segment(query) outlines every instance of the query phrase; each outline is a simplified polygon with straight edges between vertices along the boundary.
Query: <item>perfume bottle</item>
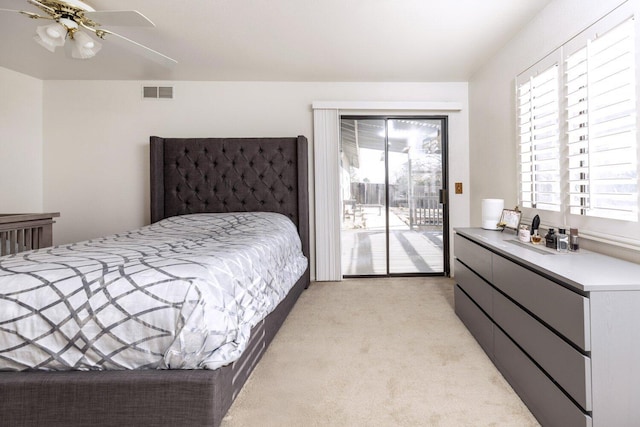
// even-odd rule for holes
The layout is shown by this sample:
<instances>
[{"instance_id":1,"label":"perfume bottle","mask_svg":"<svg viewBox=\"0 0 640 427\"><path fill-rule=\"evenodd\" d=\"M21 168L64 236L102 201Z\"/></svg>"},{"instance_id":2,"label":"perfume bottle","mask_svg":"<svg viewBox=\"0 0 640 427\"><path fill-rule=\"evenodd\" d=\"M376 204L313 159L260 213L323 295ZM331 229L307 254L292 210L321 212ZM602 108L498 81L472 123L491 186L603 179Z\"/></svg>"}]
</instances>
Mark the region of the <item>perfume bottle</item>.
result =
<instances>
[{"instance_id":1,"label":"perfume bottle","mask_svg":"<svg viewBox=\"0 0 640 427\"><path fill-rule=\"evenodd\" d=\"M557 237L553 228L549 228L547 233L545 236L545 246L549 248L556 249L557 247Z\"/></svg>"},{"instance_id":2,"label":"perfume bottle","mask_svg":"<svg viewBox=\"0 0 640 427\"><path fill-rule=\"evenodd\" d=\"M534 244L541 244L542 242L542 235L541 237L538 233L538 229L534 230L532 235L531 236L531 242Z\"/></svg>"},{"instance_id":3,"label":"perfume bottle","mask_svg":"<svg viewBox=\"0 0 640 427\"><path fill-rule=\"evenodd\" d=\"M560 228L558 233L556 237L556 248L558 252L568 252L569 246L569 237L566 233L566 229L562 228Z\"/></svg>"},{"instance_id":4,"label":"perfume bottle","mask_svg":"<svg viewBox=\"0 0 640 427\"><path fill-rule=\"evenodd\" d=\"M569 249L574 252L579 250L579 244L578 229L576 228L571 228L570 231L569 240L570 238L569 245Z\"/></svg>"}]
</instances>

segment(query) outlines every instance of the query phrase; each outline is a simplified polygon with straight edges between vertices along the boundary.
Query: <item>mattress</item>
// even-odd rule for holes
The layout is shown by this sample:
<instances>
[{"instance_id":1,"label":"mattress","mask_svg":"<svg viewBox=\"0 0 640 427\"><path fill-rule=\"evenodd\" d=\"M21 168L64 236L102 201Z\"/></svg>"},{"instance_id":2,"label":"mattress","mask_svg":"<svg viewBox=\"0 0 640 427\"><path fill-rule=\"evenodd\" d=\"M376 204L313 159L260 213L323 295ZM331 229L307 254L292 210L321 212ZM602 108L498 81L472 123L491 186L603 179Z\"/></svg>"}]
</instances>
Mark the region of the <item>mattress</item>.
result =
<instances>
[{"instance_id":1,"label":"mattress","mask_svg":"<svg viewBox=\"0 0 640 427\"><path fill-rule=\"evenodd\" d=\"M302 253L300 240L295 225L284 215L267 212L197 214L172 217L132 231L77 243L0 257L0 370L215 369L238 359L248 342L251 328L275 308L306 269L308 261Z\"/></svg>"}]
</instances>

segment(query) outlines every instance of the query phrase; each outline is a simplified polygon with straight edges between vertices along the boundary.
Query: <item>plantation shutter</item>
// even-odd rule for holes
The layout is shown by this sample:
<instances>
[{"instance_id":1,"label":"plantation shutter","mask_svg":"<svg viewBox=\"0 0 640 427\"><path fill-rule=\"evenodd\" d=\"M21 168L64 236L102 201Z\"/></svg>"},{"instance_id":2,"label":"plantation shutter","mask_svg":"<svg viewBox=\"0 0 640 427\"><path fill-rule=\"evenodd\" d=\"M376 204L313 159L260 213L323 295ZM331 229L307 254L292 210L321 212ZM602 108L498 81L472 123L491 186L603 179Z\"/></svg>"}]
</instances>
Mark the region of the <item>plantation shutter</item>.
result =
<instances>
[{"instance_id":1,"label":"plantation shutter","mask_svg":"<svg viewBox=\"0 0 640 427\"><path fill-rule=\"evenodd\" d=\"M558 65L554 65L537 74L518 76L517 83L519 134L520 198L520 203L523 207L554 211L560 211L561 199L560 176L559 113Z\"/></svg>"},{"instance_id":2,"label":"plantation shutter","mask_svg":"<svg viewBox=\"0 0 640 427\"><path fill-rule=\"evenodd\" d=\"M565 81L569 183L569 213L574 214L613 219L638 221L638 183L637 160L635 65L634 50L634 19L630 19L606 33L587 40L583 47L567 55L565 62Z\"/></svg>"}]
</instances>

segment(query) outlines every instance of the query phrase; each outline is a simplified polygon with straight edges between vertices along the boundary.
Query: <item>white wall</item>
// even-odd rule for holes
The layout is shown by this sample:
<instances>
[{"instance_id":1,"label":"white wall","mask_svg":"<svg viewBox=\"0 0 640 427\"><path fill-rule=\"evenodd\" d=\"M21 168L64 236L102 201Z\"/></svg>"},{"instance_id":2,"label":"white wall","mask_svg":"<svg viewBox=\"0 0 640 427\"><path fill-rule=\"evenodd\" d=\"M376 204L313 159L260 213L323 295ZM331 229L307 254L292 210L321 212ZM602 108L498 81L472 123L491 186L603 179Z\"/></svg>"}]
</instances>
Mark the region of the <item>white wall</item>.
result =
<instances>
[{"instance_id":1,"label":"white wall","mask_svg":"<svg viewBox=\"0 0 640 427\"><path fill-rule=\"evenodd\" d=\"M506 207L516 206L517 196L516 142L515 117L515 77L556 49L625 1L619 0L554 0L471 78L469 84L470 132L470 170L471 192L470 206L472 226L481 226L481 199L486 198L504 198ZM637 261L639 254L597 243L584 241L583 247ZM630 0L636 9L640 8L638 0Z\"/></svg>"},{"instance_id":2,"label":"white wall","mask_svg":"<svg viewBox=\"0 0 640 427\"><path fill-rule=\"evenodd\" d=\"M43 126L43 84L40 80L0 67L0 213L41 212L43 208L43 148L42 144Z\"/></svg>"},{"instance_id":3,"label":"white wall","mask_svg":"<svg viewBox=\"0 0 640 427\"><path fill-rule=\"evenodd\" d=\"M148 144L150 135L169 137L210 136L286 136L305 135L310 139L312 153L312 101L445 101L461 103L465 109L450 120L450 182L459 181L468 183L468 144L467 83L289 83L267 82L174 82L174 100L143 100L140 93L143 85L158 85L164 82L113 81L45 81L44 85L45 183L44 209L61 211L54 235L57 244L81 240L140 226L149 222L149 175ZM469 222L468 194L452 196L451 226L467 226Z\"/></svg>"}]
</instances>

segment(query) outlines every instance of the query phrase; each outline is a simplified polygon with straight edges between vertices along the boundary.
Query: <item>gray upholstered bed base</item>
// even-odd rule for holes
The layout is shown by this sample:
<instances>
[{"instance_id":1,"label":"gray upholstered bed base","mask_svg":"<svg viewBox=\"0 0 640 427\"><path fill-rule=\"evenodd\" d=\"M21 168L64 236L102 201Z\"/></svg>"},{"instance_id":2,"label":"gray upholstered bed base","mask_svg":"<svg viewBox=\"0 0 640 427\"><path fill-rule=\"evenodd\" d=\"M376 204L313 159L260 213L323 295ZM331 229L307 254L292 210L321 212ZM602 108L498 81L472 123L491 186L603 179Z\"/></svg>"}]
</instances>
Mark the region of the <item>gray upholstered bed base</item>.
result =
<instances>
[{"instance_id":1,"label":"gray upholstered bed base","mask_svg":"<svg viewBox=\"0 0 640 427\"><path fill-rule=\"evenodd\" d=\"M265 351L310 279L308 269L287 296L267 318L253 329L251 341L239 360L218 370L173 370L62 372L0 372L0 426L119 426L153 427L158 426L218 426L245 382ZM305 255L309 257L307 165L307 146L305 138L169 139L151 137L151 217L153 222L168 216L187 213L265 210L280 212L290 217L298 227ZM202 154L214 151L223 158ZM201 154L194 157L194 150Z\"/></svg>"},{"instance_id":2,"label":"gray upholstered bed base","mask_svg":"<svg viewBox=\"0 0 640 427\"><path fill-rule=\"evenodd\" d=\"M286 298L263 322L254 328L251 342L241 358L232 364L216 370L173 370L70 372L1 372L0 403L0 426L84 427L89 426L175 427L218 426L255 366L258 362L306 285L305 279L301 278Z\"/></svg>"}]
</instances>

